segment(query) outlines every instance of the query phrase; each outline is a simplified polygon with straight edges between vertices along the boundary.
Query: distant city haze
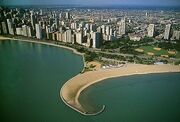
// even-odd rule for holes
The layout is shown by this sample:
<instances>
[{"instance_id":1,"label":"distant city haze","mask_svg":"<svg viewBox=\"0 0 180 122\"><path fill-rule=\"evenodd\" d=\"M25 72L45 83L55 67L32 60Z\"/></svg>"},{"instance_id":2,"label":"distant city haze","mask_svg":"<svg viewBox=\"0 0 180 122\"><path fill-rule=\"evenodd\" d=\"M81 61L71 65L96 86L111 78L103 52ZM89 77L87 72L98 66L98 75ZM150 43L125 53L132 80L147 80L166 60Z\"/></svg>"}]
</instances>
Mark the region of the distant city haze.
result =
<instances>
[{"instance_id":1,"label":"distant city haze","mask_svg":"<svg viewBox=\"0 0 180 122\"><path fill-rule=\"evenodd\" d=\"M155 6L180 6L180 0L0 0L0 5L75 5L81 5L98 6L116 5L123 6Z\"/></svg>"}]
</instances>

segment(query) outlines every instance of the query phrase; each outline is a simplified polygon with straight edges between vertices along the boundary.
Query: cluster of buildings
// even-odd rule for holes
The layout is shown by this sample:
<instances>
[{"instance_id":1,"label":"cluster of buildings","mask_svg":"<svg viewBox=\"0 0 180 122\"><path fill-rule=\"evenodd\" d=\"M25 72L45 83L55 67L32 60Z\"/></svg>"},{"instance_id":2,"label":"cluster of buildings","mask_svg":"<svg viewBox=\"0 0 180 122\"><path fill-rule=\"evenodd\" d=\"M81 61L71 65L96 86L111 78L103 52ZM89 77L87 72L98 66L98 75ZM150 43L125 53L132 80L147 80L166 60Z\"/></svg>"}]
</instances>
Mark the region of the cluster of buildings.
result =
<instances>
[{"instance_id":1,"label":"cluster of buildings","mask_svg":"<svg viewBox=\"0 0 180 122\"><path fill-rule=\"evenodd\" d=\"M148 15L146 13L143 20L140 18L124 13L119 12L118 15L115 10L112 13L107 10L76 10L59 10L55 11L53 10L31 9L24 9L26 10L18 9L7 9L0 8L0 34L18 35L40 39L45 39L61 41L67 43L74 43L82 45L89 47L98 48L102 45L104 41L112 41L125 36L129 37L131 41L132 40L137 41L141 40L144 36L153 37L159 39L170 39L174 40L175 39L180 40L180 30L171 30L171 24L166 24L165 28L163 33L159 33L159 35L155 35L156 29L157 24L147 24L146 20ZM135 30L132 32L127 32L130 30ZM173 34L170 33L173 32Z\"/></svg>"},{"instance_id":2,"label":"cluster of buildings","mask_svg":"<svg viewBox=\"0 0 180 122\"><path fill-rule=\"evenodd\" d=\"M180 31L174 30L172 35L170 39L171 31L171 24L167 24L165 27L164 33L160 34L156 36L157 39L161 39L170 40L168 39L175 40L179 40L180 38ZM148 34L146 35L149 37L154 37L155 33L155 24L149 24L148 28L147 29Z\"/></svg>"},{"instance_id":3,"label":"cluster of buildings","mask_svg":"<svg viewBox=\"0 0 180 122\"><path fill-rule=\"evenodd\" d=\"M137 32L131 33L128 34L130 39L131 40L135 41L139 41L146 36L152 38L154 38L158 40L163 40L161 39L168 40L179 40L180 38L180 31L178 30L174 30L171 28L171 24L169 24L165 25L164 30L163 32L157 35L156 32L157 32L156 27L156 25L154 24L149 24L146 29L146 31L138 33Z\"/></svg>"}]
</instances>

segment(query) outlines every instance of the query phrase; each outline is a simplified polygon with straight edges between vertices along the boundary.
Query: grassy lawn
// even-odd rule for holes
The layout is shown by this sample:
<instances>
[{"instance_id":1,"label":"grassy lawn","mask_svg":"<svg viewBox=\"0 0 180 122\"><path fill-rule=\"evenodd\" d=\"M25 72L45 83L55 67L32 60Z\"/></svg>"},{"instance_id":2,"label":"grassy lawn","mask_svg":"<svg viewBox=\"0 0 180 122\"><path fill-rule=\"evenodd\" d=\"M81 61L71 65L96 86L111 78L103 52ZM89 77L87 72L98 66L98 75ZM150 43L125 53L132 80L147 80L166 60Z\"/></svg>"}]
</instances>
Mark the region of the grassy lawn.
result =
<instances>
[{"instance_id":1,"label":"grassy lawn","mask_svg":"<svg viewBox=\"0 0 180 122\"><path fill-rule=\"evenodd\" d=\"M156 55L160 56L161 55L168 55L168 52L167 51L163 49L159 50L155 50L154 47L150 46L142 46L144 47L139 47L144 50L145 53L151 52L155 54Z\"/></svg>"},{"instance_id":2,"label":"grassy lawn","mask_svg":"<svg viewBox=\"0 0 180 122\"><path fill-rule=\"evenodd\" d=\"M180 53L179 51L176 55L176 58L180 58Z\"/></svg>"},{"instance_id":3,"label":"grassy lawn","mask_svg":"<svg viewBox=\"0 0 180 122\"><path fill-rule=\"evenodd\" d=\"M151 46L143 46L137 49L143 50L143 53L147 54L151 53L149 54L153 54L157 56L166 55L170 56L174 56L176 54L169 54L167 50L164 49ZM179 51L176 55L176 58L180 58L180 54Z\"/></svg>"}]
</instances>

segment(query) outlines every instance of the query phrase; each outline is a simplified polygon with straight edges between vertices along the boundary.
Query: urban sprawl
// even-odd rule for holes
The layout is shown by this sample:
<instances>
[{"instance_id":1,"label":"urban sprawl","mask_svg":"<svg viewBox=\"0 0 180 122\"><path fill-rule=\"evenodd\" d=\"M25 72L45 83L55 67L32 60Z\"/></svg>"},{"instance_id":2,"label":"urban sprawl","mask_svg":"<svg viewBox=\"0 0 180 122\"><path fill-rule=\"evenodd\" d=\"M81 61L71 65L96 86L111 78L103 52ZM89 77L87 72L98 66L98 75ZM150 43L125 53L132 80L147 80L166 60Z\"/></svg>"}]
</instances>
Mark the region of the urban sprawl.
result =
<instances>
[{"instance_id":1,"label":"urban sprawl","mask_svg":"<svg viewBox=\"0 0 180 122\"><path fill-rule=\"evenodd\" d=\"M179 50L176 48L179 44L180 34L180 12L173 10L147 10L129 9L125 10L121 9L105 9L65 8L52 8L35 8L12 8L0 7L0 35L9 35L26 37L39 39L40 40L44 39L47 40L57 41L73 45L78 45L90 51L96 50L95 51L100 53L102 57L107 58L107 56L103 56L102 52L107 52L109 55L113 53L125 54L126 53L135 55L142 59L146 58L150 58L154 61L157 61L161 59L172 60L172 58L177 59L180 58L175 56L177 55ZM146 49L145 46L150 48L150 46L154 47L154 50L157 51L165 48L170 55L166 54L161 54L156 56L156 52L150 51L145 53ZM126 49L134 50L132 52L126 51ZM168 44L173 45L168 47L167 46ZM155 59L151 57L154 55Z\"/></svg>"}]
</instances>

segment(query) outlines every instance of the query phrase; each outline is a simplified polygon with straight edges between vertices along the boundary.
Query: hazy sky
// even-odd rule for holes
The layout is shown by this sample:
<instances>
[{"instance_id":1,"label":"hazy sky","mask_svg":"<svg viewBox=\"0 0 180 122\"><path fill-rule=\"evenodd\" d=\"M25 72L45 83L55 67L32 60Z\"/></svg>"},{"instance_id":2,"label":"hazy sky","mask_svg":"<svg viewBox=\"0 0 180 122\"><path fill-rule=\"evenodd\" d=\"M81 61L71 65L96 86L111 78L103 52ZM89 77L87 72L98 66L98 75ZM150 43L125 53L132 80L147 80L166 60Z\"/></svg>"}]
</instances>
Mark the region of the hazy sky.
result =
<instances>
[{"instance_id":1,"label":"hazy sky","mask_svg":"<svg viewBox=\"0 0 180 122\"><path fill-rule=\"evenodd\" d=\"M70 4L88 5L138 5L155 6L172 6L177 5L175 6L180 6L180 0L0 0L0 5L43 5L53 4L57 5Z\"/></svg>"}]
</instances>

